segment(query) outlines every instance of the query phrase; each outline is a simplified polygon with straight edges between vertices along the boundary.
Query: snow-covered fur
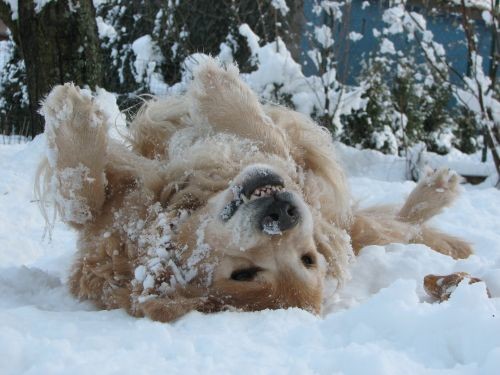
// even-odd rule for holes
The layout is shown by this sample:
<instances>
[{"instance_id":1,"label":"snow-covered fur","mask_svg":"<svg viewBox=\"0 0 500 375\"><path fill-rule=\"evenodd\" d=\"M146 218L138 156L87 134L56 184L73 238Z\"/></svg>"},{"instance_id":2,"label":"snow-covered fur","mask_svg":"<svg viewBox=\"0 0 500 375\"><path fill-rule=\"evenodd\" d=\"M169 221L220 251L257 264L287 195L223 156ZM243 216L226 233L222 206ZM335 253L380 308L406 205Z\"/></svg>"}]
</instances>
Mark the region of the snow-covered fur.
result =
<instances>
[{"instance_id":1,"label":"snow-covered fur","mask_svg":"<svg viewBox=\"0 0 500 375\"><path fill-rule=\"evenodd\" d=\"M70 280L71 291L78 297L92 300L100 308L124 308L134 316L148 316L155 320L170 321L192 310L210 312L228 308L251 310L297 307L320 313L325 278L334 278L340 283L348 277L348 263L354 253L365 245L395 242L424 242L443 252L462 257L470 254L470 247L462 241L426 228L422 223L451 201L457 189L457 179L441 171L419 184L401 212L381 209L352 212L346 178L335 158L329 134L306 117L282 107L261 105L253 92L241 81L236 67L221 68L215 61L209 60L199 67L186 95L147 102L131 124L128 147L107 137L106 117L91 97L71 84L55 87L44 102L42 112L45 117L48 154L38 172L36 189L46 218L45 204L51 196L61 218L79 231L78 253ZM293 223L287 226L266 205L278 202L285 205ZM256 191L244 191L253 184ZM425 203L432 202L432 211Z\"/></svg>"}]
</instances>

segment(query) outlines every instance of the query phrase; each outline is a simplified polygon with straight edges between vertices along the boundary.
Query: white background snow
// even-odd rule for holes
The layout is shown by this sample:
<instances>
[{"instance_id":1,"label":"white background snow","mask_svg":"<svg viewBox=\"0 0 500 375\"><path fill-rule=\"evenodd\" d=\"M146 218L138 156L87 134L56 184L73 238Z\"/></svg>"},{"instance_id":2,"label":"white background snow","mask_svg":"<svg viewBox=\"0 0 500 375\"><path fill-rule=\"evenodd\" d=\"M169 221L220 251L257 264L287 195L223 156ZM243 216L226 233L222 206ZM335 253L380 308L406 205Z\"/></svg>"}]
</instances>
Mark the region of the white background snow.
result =
<instances>
[{"instance_id":1,"label":"white background snow","mask_svg":"<svg viewBox=\"0 0 500 375\"><path fill-rule=\"evenodd\" d=\"M500 367L500 191L490 187L492 180L476 187L467 186L456 204L434 219L432 225L473 242L476 254L466 260L456 261L420 245L402 245L374 246L365 248L352 266L352 280L338 293L327 296L324 316L318 317L298 309L246 313L230 312L209 315L193 312L171 325L130 317L123 310L97 311L90 303L76 301L68 292L66 282L76 244L76 234L59 222L55 227L51 240L43 239L44 224L32 194L33 174L45 147L43 135L28 144L0 144L0 374L217 374L228 373L251 374L498 374ZM415 184L404 180L404 160L370 151L365 152L338 146L340 155L349 170L352 192L361 207L379 203L402 203ZM449 301L440 304L432 303L422 289L422 279L427 273L445 274L455 271L466 271L485 280L493 298L488 298L484 283L460 285ZM102 100L112 113L114 102L101 93ZM468 162L457 157L453 159L458 165Z\"/></svg>"}]
</instances>

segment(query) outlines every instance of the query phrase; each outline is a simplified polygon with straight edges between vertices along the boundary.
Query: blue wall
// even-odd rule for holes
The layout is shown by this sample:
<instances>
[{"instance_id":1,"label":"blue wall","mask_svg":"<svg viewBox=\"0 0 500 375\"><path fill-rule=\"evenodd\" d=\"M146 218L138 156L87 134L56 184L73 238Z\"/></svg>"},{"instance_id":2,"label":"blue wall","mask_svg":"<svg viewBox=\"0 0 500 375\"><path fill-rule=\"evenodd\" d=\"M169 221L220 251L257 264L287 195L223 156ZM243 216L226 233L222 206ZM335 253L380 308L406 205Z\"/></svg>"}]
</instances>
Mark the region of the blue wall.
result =
<instances>
[{"instance_id":1,"label":"blue wall","mask_svg":"<svg viewBox=\"0 0 500 375\"><path fill-rule=\"evenodd\" d=\"M382 21L382 15L387 6L384 1L370 1L370 7L362 9L362 0L352 0L351 8L348 14L348 21L349 31L355 31L364 35L358 42L348 41L339 34L344 25L338 25L334 36L338 53L338 79L349 84L354 84L361 69L360 63L364 56L378 48L378 41L373 35L373 27L381 31L386 24ZM410 9L420 12L426 17L428 29L433 32L435 41L444 45L448 60L458 72L465 73L467 66L467 48L464 33L461 29L461 17L443 10L436 15L432 15L424 8L414 7ZM487 74L491 61L490 55L491 43L491 33L482 19L475 19L474 25L478 39L478 49L483 58L483 68ZM321 19L312 14L312 0L306 0L304 9L306 20L311 20L316 24L321 24ZM391 38L397 49L402 51L409 48L408 42L403 37ZM304 73L309 74L314 74L314 65L308 61ZM309 48L307 38L303 37L302 44L304 52ZM309 58L304 53L303 62L307 62ZM451 75L452 80L458 80Z\"/></svg>"}]
</instances>

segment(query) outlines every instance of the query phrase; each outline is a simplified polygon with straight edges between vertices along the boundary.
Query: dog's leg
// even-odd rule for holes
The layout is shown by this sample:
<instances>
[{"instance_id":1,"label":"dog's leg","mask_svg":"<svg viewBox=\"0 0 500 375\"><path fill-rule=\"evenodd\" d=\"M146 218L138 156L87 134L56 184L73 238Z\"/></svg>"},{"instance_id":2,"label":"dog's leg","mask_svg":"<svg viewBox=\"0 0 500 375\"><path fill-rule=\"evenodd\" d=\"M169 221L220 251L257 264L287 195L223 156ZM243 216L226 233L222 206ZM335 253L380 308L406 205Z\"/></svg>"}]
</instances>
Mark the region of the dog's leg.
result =
<instances>
[{"instance_id":1,"label":"dog's leg","mask_svg":"<svg viewBox=\"0 0 500 375\"><path fill-rule=\"evenodd\" d=\"M465 259L473 253L471 245L467 242L461 239L441 232L426 226L422 226L419 234L411 241L415 243L423 243L434 250L446 255L448 255L456 259Z\"/></svg>"},{"instance_id":2,"label":"dog's leg","mask_svg":"<svg viewBox=\"0 0 500 375\"><path fill-rule=\"evenodd\" d=\"M98 214L104 201L106 180L104 172L107 142L106 118L93 102L91 97L82 93L80 89L71 84L66 84L54 88L44 102L41 111L45 118L45 133L49 149L44 173L51 175L51 179L45 177L45 183L56 190L55 203L59 213L64 221L77 227L92 220Z\"/></svg>"},{"instance_id":3,"label":"dog's leg","mask_svg":"<svg viewBox=\"0 0 500 375\"><path fill-rule=\"evenodd\" d=\"M275 125L270 117L266 115L256 96L250 88L240 80L238 69L232 65L223 70L215 61L211 60L202 64L196 72L188 94L191 99L190 115L198 125L205 123L213 127L216 131L234 134L260 143L263 151L284 156L289 152L284 131Z\"/></svg>"},{"instance_id":4,"label":"dog's leg","mask_svg":"<svg viewBox=\"0 0 500 375\"><path fill-rule=\"evenodd\" d=\"M411 193L398 215L399 220L413 224L422 224L451 204L455 200L459 193L459 182L460 178L456 173L446 169L441 169L425 176ZM456 259L461 258L465 258L472 254L472 249L470 244L456 237L448 235L437 230L421 225L420 230L411 242L418 243L422 243L439 252L452 257Z\"/></svg>"},{"instance_id":5,"label":"dog's leg","mask_svg":"<svg viewBox=\"0 0 500 375\"><path fill-rule=\"evenodd\" d=\"M388 207L375 207L355 212L354 219L350 232L353 248L356 254L364 247L370 245L384 245L392 243L420 243L424 244L438 252L451 256L456 259L461 258L465 258L472 254L472 249L470 244L459 238L448 235L425 225L403 221L395 217L393 211Z\"/></svg>"},{"instance_id":6,"label":"dog's leg","mask_svg":"<svg viewBox=\"0 0 500 375\"><path fill-rule=\"evenodd\" d=\"M188 112L186 100L182 97L171 96L163 99L154 99L145 103L130 125L129 129L130 133L129 140L134 151L139 154L150 159L157 159L166 160L168 156L169 141L172 135L178 130L185 126L183 120L186 116Z\"/></svg>"},{"instance_id":7,"label":"dog's leg","mask_svg":"<svg viewBox=\"0 0 500 375\"><path fill-rule=\"evenodd\" d=\"M411 223L423 223L440 212L445 207L449 206L459 194L459 181L460 177L455 173L447 169L441 169L426 176L422 179L408 197L398 216L400 220Z\"/></svg>"}]
</instances>

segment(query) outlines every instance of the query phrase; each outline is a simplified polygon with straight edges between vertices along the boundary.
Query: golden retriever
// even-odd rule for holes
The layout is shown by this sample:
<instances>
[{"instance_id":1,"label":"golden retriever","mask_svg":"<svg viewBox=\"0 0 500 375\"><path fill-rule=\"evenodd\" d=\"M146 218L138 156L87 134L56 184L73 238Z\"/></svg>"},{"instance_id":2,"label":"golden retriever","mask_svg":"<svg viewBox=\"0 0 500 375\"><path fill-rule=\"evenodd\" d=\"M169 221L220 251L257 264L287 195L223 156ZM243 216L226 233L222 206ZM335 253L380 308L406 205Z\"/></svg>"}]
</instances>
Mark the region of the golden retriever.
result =
<instances>
[{"instance_id":1,"label":"golden retriever","mask_svg":"<svg viewBox=\"0 0 500 375\"><path fill-rule=\"evenodd\" d=\"M329 133L301 114L279 106L264 105L240 78L236 66L221 67L212 59L198 67L185 95L150 101L144 105L130 126L128 147L108 137L105 116L90 96L71 84L55 87L43 103L42 112L46 120L47 157L38 170L36 192L47 220L45 204L51 195L61 219L79 231L78 250L69 284L74 296L92 301L101 309L125 308L132 316L146 316L159 321L171 321L193 310L211 312L232 308L248 311L293 307L320 313L325 279L333 278L341 284L348 276L348 263L363 246L375 244L420 242L452 257L466 257L472 252L468 243L427 227L424 222L452 202L457 193L458 177L443 170L426 177L413 191L402 208L380 207L359 211L353 209L346 178L336 159Z\"/></svg>"}]
</instances>

